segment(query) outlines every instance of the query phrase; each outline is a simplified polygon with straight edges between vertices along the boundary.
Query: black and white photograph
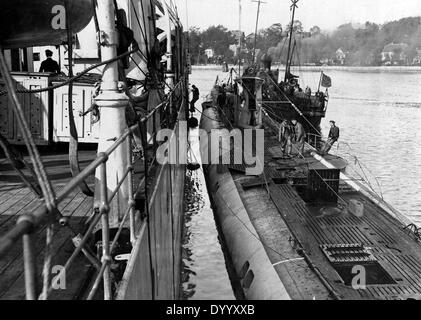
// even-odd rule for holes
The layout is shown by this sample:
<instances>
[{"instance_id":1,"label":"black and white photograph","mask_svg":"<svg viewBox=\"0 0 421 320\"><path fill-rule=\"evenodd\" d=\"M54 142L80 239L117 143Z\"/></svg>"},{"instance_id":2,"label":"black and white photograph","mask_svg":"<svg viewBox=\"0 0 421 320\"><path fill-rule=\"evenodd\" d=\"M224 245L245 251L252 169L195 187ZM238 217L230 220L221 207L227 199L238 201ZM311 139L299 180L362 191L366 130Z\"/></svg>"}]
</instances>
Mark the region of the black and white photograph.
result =
<instances>
[{"instance_id":1,"label":"black and white photograph","mask_svg":"<svg viewBox=\"0 0 421 320\"><path fill-rule=\"evenodd\" d=\"M227 318L237 316L253 319L269 309L288 305L287 301L368 300L421 300L421 68L421 1L382 0L0 0L0 302L23 300L126 300L162 302L144 307L157 319Z\"/></svg>"}]
</instances>

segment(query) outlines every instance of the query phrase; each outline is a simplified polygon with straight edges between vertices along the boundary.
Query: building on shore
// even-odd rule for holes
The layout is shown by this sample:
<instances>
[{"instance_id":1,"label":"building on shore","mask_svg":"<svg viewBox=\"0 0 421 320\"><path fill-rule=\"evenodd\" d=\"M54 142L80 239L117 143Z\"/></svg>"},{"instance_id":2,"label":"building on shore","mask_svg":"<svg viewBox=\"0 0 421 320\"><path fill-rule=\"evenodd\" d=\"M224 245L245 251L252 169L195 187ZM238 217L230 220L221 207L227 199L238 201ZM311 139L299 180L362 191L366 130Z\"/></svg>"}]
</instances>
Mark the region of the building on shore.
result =
<instances>
[{"instance_id":1,"label":"building on shore","mask_svg":"<svg viewBox=\"0 0 421 320\"><path fill-rule=\"evenodd\" d=\"M383 51L381 53L381 60L383 65L403 65L408 64L408 60L407 57L406 52L409 46L407 44L403 43L396 43L396 44L392 42L384 47Z\"/></svg>"}]
</instances>

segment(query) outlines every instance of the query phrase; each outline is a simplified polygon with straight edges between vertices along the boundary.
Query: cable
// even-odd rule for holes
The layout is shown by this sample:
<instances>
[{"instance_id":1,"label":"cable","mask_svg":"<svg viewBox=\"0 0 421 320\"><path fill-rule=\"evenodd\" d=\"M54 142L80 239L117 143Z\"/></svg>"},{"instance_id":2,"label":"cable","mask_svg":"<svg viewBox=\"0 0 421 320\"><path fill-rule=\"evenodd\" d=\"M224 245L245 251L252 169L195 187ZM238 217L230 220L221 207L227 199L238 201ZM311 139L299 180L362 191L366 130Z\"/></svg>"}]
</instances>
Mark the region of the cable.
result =
<instances>
[{"instance_id":1,"label":"cable","mask_svg":"<svg viewBox=\"0 0 421 320\"><path fill-rule=\"evenodd\" d=\"M65 81L58 84L43 88L39 89L30 90L24 89L19 89L15 90L17 94L18 93L28 93L28 94L45 92L47 91L56 89L67 85L82 77L82 76L86 74L90 71L104 65L114 62L123 58L128 55L132 54L139 50L140 49L135 49L130 51L113 58L107 60L96 64L86 69L77 75ZM4 91L0 91L0 96L3 95L7 94L9 92L6 90L2 90Z\"/></svg>"},{"instance_id":2,"label":"cable","mask_svg":"<svg viewBox=\"0 0 421 320\"><path fill-rule=\"evenodd\" d=\"M292 259L289 257L287 257L270 246L263 243L261 239L251 230L249 228L244 221L240 218L235 213L226 201L222 196L219 196L221 200L225 203L226 206L235 218L244 226L247 231L248 232L255 238L266 248L272 251L281 257L282 259L287 260ZM195 159L196 162L199 163L194 151L192 151L192 154ZM305 268L301 265L300 265L293 261L290 261L300 267ZM204 175L206 175L201 165L200 169Z\"/></svg>"}]
</instances>

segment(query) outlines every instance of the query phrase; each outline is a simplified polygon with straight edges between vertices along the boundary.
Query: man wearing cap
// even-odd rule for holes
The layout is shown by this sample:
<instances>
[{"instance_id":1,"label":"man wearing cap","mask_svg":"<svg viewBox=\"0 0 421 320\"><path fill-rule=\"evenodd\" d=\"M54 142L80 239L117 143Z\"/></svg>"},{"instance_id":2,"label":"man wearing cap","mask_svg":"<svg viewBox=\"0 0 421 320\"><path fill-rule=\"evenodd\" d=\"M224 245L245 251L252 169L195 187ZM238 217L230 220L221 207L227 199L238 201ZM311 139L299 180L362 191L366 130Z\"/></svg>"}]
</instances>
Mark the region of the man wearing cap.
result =
<instances>
[{"instance_id":1,"label":"man wearing cap","mask_svg":"<svg viewBox=\"0 0 421 320\"><path fill-rule=\"evenodd\" d=\"M331 120L330 123L331 127L329 133L327 142L326 142L321 151L321 154L327 154L330 150L333 145L339 138L339 134L340 132L339 127L336 126L335 121Z\"/></svg>"},{"instance_id":2,"label":"man wearing cap","mask_svg":"<svg viewBox=\"0 0 421 320\"><path fill-rule=\"evenodd\" d=\"M47 50L45 51L47 58L47 59L42 62L41 65L39 72L43 72L56 73L56 74L60 73L60 68L58 64L55 60L52 59L53 52L51 50Z\"/></svg>"}]
</instances>

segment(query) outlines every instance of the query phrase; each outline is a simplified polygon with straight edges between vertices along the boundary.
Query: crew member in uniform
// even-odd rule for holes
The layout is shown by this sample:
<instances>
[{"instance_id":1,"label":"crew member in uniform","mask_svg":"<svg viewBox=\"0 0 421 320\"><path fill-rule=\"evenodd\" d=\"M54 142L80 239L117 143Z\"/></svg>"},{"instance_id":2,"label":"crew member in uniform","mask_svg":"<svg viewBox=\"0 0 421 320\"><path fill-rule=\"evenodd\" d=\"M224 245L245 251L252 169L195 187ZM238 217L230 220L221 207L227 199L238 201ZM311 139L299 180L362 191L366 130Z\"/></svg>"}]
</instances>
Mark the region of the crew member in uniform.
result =
<instances>
[{"instance_id":1,"label":"crew member in uniform","mask_svg":"<svg viewBox=\"0 0 421 320\"><path fill-rule=\"evenodd\" d=\"M53 52L52 51L47 49L45 52L47 57L47 59L42 62L41 65L39 72L46 72L59 74L60 72L60 68L58 64L55 60L52 59Z\"/></svg>"}]
</instances>

